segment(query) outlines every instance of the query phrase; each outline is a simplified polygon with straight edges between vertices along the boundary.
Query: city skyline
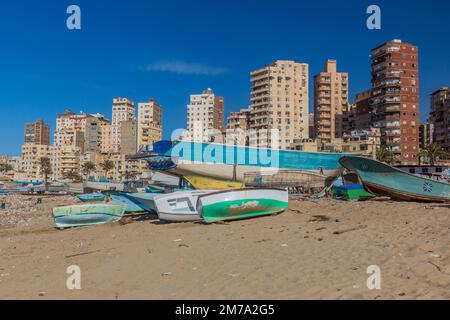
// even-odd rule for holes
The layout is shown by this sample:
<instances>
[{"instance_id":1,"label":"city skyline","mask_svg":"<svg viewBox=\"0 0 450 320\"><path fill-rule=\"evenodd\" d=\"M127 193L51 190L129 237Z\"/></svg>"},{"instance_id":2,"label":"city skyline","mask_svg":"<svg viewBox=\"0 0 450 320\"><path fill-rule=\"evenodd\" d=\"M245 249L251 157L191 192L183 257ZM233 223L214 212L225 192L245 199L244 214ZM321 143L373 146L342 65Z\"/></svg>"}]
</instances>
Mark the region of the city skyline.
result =
<instances>
[{"instance_id":1,"label":"city skyline","mask_svg":"<svg viewBox=\"0 0 450 320\"><path fill-rule=\"evenodd\" d=\"M438 14L426 5L401 1L394 4L383 0L378 3L382 11L382 30L371 31L365 27L367 3L334 4L326 1L316 4L285 1L282 6L263 2L259 8L253 0L241 5L241 12L237 13L225 4L213 3L207 8L224 13L219 17L206 15L205 19L196 21L196 17L205 16L197 10L203 7L201 1L190 4L138 4L133 9L123 5L99 1L94 4L78 1L84 17L82 30L73 33L65 28L65 6L51 6L46 1L28 5L28 12L21 12L20 0L18 4L5 4L6 11L23 21L14 38L3 29L0 34L11 43L0 53L1 85L5 88L0 108L4 112L15 110L12 119L3 122L0 133L9 139L3 139L0 154L19 155L23 137L23 124L41 118L55 130L55 116L69 107L76 112L101 113L111 119L110 104L113 97L123 96L141 102L153 96L164 106L166 117L163 118L164 138L169 138L172 131L178 128L185 128L186 110L189 95L209 87L225 98L225 116L250 104L249 73L279 59L309 63L309 79L322 70L324 60L333 59L338 61L339 69L349 73L350 85L349 101L353 102L356 94L370 87L370 50L381 43L397 38L418 46L420 50L420 116L421 122L428 118L431 93L449 84L450 65L447 58L450 52L449 44L434 40L446 35L446 17L450 11L443 8ZM271 17L275 23L257 29L252 25L261 18L261 14ZM139 21L148 13L157 10L160 14L151 18L158 30ZM312 24L320 14L322 27L314 30L304 27ZM188 40L198 43L192 51L181 50ZM309 112L313 109L313 84L310 80ZM136 48L125 55L124 50L130 45ZM2 23L14 23L8 15ZM404 14L401 18L395 14L401 9ZM264 41L258 34L267 31ZM427 25L411 22L427 20ZM450 6L442 0L441 7ZM338 22L339 28L329 29ZM227 24L222 19L232 18ZM182 15L190 13L189 20ZM265 41L273 45L265 47ZM122 22L118 25L119 13ZM188 22L189 26L179 29Z\"/></svg>"}]
</instances>

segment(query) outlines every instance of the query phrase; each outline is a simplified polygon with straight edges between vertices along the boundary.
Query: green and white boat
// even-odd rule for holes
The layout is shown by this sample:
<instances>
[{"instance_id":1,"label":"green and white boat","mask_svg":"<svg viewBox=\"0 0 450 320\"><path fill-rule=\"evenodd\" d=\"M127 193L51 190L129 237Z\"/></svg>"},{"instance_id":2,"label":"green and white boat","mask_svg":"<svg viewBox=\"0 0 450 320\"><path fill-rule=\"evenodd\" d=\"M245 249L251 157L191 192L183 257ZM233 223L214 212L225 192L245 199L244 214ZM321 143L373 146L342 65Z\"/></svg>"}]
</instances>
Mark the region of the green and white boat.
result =
<instances>
[{"instance_id":1,"label":"green and white boat","mask_svg":"<svg viewBox=\"0 0 450 320\"><path fill-rule=\"evenodd\" d=\"M391 198L409 201L440 202L450 202L450 184L433 180L407 173L381 162L367 158L359 157L342 157L339 161L343 167L358 174L366 190L376 195L385 196L390 196Z\"/></svg>"},{"instance_id":2,"label":"green and white boat","mask_svg":"<svg viewBox=\"0 0 450 320\"><path fill-rule=\"evenodd\" d=\"M243 219L260 216L278 214L288 209L288 191L283 189L263 188L256 188L254 189L244 189L221 191L199 196L197 203L197 210L204 221L210 223L219 221Z\"/></svg>"},{"instance_id":3,"label":"green and white boat","mask_svg":"<svg viewBox=\"0 0 450 320\"><path fill-rule=\"evenodd\" d=\"M90 205L76 205L61 207L57 207L53 209L53 214L57 228L65 228L95 225L118 221L123 218L126 206L124 205L96 204Z\"/></svg>"}]
</instances>

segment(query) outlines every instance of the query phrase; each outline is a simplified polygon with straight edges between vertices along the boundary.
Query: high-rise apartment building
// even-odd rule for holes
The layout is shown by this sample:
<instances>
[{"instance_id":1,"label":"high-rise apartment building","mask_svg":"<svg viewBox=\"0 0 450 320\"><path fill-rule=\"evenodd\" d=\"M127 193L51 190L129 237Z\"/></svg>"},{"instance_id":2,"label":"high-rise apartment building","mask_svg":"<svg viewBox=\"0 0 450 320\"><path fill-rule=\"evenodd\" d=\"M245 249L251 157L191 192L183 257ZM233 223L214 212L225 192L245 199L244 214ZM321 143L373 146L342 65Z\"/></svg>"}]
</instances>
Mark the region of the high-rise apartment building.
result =
<instances>
[{"instance_id":1,"label":"high-rise apartment building","mask_svg":"<svg viewBox=\"0 0 450 320\"><path fill-rule=\"evenodd\" d=\"M45 124L43 120L38 120L33 123L26 123L24 133L24 144L49 145L50 143L50 126Z\"/></svg>"},{"instance_id":2,"label":"high-rise apartment building","mask_svg":"<svg viewBox=\"0 0 450 320\"><path fill-rule=\"evenodd\" d=\"M316 137L323 142L331 142L338 138L342 138L343 132L343 127L342 120L343 112L348 103L348 73L337 72L337 64L335 60L328 60L325 65L324 71L314 77L314 104L315 126Z\"/></svg>"},{"instance_id":3,"label":"high-rise apartment building","mask_svg":"<svg viewBox=\"0 0 450 320\"><path fill-rule=\"evenodd\" d=\"M127 98L114 98L112 106L112 141L113 149L112 147L114 153L120 153L121 145L121 134L120 130L121 126L121 122L128 121L133 121L135 118L135 113L134 102Z\"/></svg>"},{"instance_id":4,"label":"high-rise apartment building","mask_svg":"<svg viewBox=\"0 0 450 320\"><path fill-rule=\"evenodd\" d=\"M433 140L434 132L434 125L431 123L427 122L420 125L419 130L419 146L421 150L425 149L431 144L435 141Z\"/></svg>"},{"instance_id":5,"label":"high-rise apartment building","mask_svg":"<svg viewBox=\"0 0 450 320\"><path fill-rule=\"evenodd\" d=\"M288 149L295 139L309 138L309 68L308 64L285 60L277 60L271 64L250 73L252 85L251 86L251 122L250 127L253 131L251 139L251 145L257 144L264 147L271 147L275 148ZM274 128L278 134L272 136Z\"/></svg>"},{"instance_id":6,"label":"high-rise apartment building","mask_svg":"<svg viewBox=\"0 0 450 320\"><path fill-rule=\"evenodd\" d=\"M103 115L99 114L94 114L87 117L84 132L84 152L94 153L102 151L102 144L104 140L103 136L102 136L104 132L103 127L105 126L109 126L109 120L104 117Z\"/></svg>"},{"instance_id":7,"label":"high-rise apartment building","mask_svg":"<svg viewBox=\"0 0 450 320\"><path fill-rule=\"evenodd\" d=\"M124 121L120 122L120 137L121 141L120 148L120 154L125 155L135 155L137 152L137 122L134 120L130 120L128 121Z\"/></svg>"},{"instance_id":8,"label":"high-rise apartment building","mask_svg":"<svg viewBox=\"0 0 450 320\"><path fill-rule=\"evenodd\" d=\"M190 95L190 102L187 108L187 129L191 137L189 137L192 141L203 142L214 142L217 135L221 135L224 129L224 98L215 95L212 89L209 88L200 94L196 94Z\"/></svg>"},{"instance_id":9,"label":"high-rise apartment building","mask_svg":"<svg viewBox=\"0 0 450 320\"><path fill-rule=\"evenodd\" d=\"M240 111L236 112L231 112L229 116L227 118L227 124L226 129L229 130L233 130L240 129L244 131L245 132L249 130L250 129L251 109L247 108L249 109L241 109Z\"/></svg>"},{"instance_id":10,"label":"high-rise apartment building","mask_svg":"<svg viewBox=\"0 0 450 320\"><path fill-rule=\"evenodd\" d=\"M138 104L138 149L147 146L152 146L154 142L162 140L162 108L160 104L155 99L151 99L147 102Z\"/></svg>"},{"instance_id":11,"label":"high-rise apartment building","mask_svg":"<svg viewBox=\"0 0 450 320\"><path fill-rule=\"evenodd\" d=\"M449 152L450 150L450 87L443 87L431 94L430 117L430 122L434 127L434 132L433 137L434 141L440 145Z\"/></svg>"},{"instance_id":12,"label":"high-rise apartment building","mask_svg":"<svg viewBox=\"0 0 450 320\"><path fill-rule=\"evenodd\" d=\"M372 49L372 89L370 102L372 109L372 125L381 130L381 143L394 153L397 162L406 165L416 165L419 159L419 80L418 47L398 40L392 40Z\"/></svg>"}]
</instances>

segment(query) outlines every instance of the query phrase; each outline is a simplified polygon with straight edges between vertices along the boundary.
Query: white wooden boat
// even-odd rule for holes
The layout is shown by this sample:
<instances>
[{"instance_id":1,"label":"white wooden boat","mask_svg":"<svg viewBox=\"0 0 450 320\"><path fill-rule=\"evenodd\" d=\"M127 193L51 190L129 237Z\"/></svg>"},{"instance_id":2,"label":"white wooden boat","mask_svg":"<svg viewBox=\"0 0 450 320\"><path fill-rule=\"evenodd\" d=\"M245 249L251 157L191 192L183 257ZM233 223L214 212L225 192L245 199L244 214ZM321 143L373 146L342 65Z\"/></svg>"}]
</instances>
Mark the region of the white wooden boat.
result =
<instances>
[{"instance_id":1,"label":"white wooden boat","mask_svg":"<svg viewBox=\"0 0 450 320\"><path fill-rule=\"evenodd\" d=\"M215 192L217 190L192 190L188 191L182 191L155 196L154 202L157 213L160 220L176 222L184 222L201 220L196 208L197 200L199 196Z\"/></svg>"},{"instance_id":2,"label":"white wooden boat","mask_svg":"<svg viewBox=\"0 0 450 320\"><path fill-rule=\"evenodd\" d=\"M253 189L246 189L222 191L202 195L198 198L197 209L201 218L208 223L219 221L245 219L259 216L274 215L285 211L288 207L288 191L283 189L265 188L255 188Z\"/></svg>"}]
</instances>

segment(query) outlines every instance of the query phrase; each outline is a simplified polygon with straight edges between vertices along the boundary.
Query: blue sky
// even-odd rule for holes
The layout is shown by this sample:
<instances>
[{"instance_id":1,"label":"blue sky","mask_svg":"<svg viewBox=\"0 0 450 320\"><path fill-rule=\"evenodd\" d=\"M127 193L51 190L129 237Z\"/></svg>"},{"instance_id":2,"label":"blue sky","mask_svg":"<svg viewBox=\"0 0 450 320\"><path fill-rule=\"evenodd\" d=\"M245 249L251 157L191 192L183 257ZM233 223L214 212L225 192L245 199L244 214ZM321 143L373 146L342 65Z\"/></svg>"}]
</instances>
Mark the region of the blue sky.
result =
<instances>
[{"instance_id":1,"label":"blue sky","mask_svg":"<svg viewBox=\"0 0 450 320\"><path fill-rule=\"evenodd\" d=\"M326 59L337 59L339 71L349 72L351 97L370 86L370 49L388 40L398 38L419 46L421 91L421 120L427 119L429 107L429 94L441 86L450 85L450 2L446 0L414 1L363 1L359 0L337 1L271 0L211 1L134 1L116 0L30 1L16 0L1 3L0 36L2 43L0 54L0 110L2 115L0 129L0 154L18 155L23 141L23 126L25 122L42 118L54 128L56 114L70 107L76 112L103 113L110 117L112 97L127 96L138 102L154 97L164 106L163 122L165 138L169 138L172 130L185 126L188 96L211 86L217 94L225 97L226 113L248 106L250 97L249 72L278 59L291 59L310 64L310 78L321 70ZM72 4L80 5L82 14L82 31L69 31L66 27L66 8ZM366 29L366 8L372 4L380 5L382 12L382 30L374 31Z\"/></svg>"}]
</instances>

